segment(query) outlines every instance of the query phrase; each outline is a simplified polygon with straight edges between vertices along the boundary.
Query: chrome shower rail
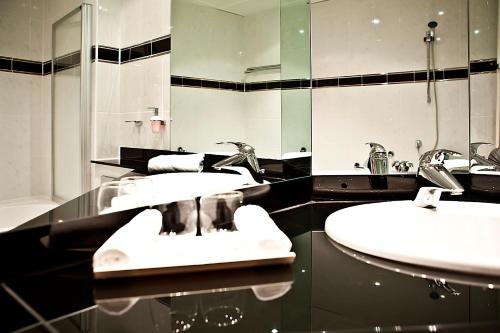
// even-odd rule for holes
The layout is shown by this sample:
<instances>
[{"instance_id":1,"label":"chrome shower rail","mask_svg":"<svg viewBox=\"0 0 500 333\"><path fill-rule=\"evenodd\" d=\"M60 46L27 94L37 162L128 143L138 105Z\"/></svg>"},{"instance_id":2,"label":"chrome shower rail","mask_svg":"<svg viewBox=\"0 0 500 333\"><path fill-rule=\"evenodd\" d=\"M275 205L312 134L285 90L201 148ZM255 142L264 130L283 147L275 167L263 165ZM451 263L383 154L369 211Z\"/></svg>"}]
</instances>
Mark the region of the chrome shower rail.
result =
<instances>
[{"instance_id":1,"label":"chrome shower rail","mask_svg":"<svg viewBox=\"0 0 500 333\"><path fill-rule=\"evenodd\" d=\"M246 74L248 74L262 71L273 70L277 70L275 69L281 70L281 66L280 64L277 64L273 65L268 65L252 67L247 68L244 72Z\"/></svg>"}]
</instances>

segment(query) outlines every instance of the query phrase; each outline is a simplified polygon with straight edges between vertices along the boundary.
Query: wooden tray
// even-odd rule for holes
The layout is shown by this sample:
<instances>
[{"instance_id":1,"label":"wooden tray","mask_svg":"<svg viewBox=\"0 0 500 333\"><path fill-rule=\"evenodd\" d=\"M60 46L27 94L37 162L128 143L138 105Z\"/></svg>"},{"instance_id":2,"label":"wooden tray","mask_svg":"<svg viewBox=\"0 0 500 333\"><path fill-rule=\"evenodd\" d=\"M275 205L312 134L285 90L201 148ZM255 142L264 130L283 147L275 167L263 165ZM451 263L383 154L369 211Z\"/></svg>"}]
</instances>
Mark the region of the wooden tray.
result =
<instances>
[{"instance_id":1,"label":"wooden tray","mask_svg":"<svg viewBox=\"0 0 500 333\"><path fill-rule=\"evenodd\" d=\"M293 251L283 255L261 257L247 258L244 260L239 260L219 262L216 261L200 265L170 266L146 267L135 266L131 265L117 269L114 267L101 267L94 270L94 278L99 279L119 278L128 277L138 277L160 275L164 275L190 273L235 269L249 268L276 265L286 265L291 264L294 262L296 255Z\"/></svg>"}]
</instances>

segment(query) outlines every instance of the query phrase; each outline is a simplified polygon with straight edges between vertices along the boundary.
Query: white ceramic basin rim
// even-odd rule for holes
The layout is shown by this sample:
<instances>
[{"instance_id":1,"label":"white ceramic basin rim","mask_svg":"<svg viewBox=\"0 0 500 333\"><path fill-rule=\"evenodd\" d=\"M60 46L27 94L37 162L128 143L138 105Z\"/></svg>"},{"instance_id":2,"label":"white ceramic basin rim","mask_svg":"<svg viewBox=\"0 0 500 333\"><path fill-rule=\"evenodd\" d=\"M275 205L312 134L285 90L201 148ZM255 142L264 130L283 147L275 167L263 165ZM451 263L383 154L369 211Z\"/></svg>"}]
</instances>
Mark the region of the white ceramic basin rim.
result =
<instances>
[{"instance_id":1,"label":"white ceramic basin rim","mask_svg":"<svg viewBox=\"0 0 500 333\"><path fill-rule=\"evenodd\" d=\"M410 201L394 201L349 207L331 214L326 220L325 231L332 240L354 250L382 258L413 264L468 273L483 274L500 276L500 205L487 203L440 201L436 210L417 207Z\"/></svg>"}]
</instances>

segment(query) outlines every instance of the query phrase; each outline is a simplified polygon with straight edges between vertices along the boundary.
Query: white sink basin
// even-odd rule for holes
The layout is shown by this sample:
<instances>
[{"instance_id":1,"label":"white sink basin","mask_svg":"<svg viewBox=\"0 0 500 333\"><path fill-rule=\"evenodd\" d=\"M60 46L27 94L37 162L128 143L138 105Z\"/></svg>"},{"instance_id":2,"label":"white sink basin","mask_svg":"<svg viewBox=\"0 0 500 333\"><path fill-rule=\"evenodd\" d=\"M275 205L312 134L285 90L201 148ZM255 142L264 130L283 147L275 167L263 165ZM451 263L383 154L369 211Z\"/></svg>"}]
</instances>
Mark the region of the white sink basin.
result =
<instances>
[{"instance_id":1,"label":"white sink basin","mask_svg":"<svg viewBox=\"0 0 500 333\"><path fill-rule=\"evenodd\" d=\"M219 173L194 173L186 172L184 173L169 173L149 176L153 181L155 198L154 199L155 203L166 203L186 199L190 199L194 197L199 196L230 191L248 186L248 179L243 176L235 174Z\"/></svg>"},{"instance_id":2,"label":"white sink basin","mask_svg":"<svg viewBox=\"0 0 500 333\"><path fill-rule=\"evenodd\" d=\"M326 220L325 231L332 240L351 249L381 258L412 264L467 273L482 274L500 276L500 204L444 201L439 202L436 209L417 208L412 201L395 201L355 206L343 209L332 214Z\"/></svg>"}]
</instances>

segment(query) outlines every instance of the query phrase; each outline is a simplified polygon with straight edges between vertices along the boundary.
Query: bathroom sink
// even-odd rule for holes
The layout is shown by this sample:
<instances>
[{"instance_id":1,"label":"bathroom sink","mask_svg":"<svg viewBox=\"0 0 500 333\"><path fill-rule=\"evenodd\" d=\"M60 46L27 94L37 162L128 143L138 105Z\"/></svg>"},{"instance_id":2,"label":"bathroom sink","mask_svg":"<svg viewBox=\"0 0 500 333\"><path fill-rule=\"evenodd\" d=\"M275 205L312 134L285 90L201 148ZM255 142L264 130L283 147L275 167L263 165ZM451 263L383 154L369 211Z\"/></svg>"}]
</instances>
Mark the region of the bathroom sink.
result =
<instances>
[{"instance_id":1,"label":"bathroom sink","mask_svg":"<svg viewBox=\"0 0 500 333\"><path fill-rule=\"evenodd\" d=\"M498 239L500 235L500 204L468 202L440 201L435 209L420 208L414 205L413 201L394 201L355 206L340 210L330 215L325 222L325 232L333 241L353 250L374 256L405 263L460 272L500 276L500 243Z\"/></svg>"},{"instance_id":2,"label":"bathroom sink","mask_svg":"<svg viewBox=\"0 0 500 333\"><path fill-rule=\"evenodd\" d=\"M224 173L208 173L186 172L170 173L148 176L152 179L155 193L155 203L165 203L205 195L229 191L250 186L247 178L241 175Z\"/></svg>"}]
</instances>

